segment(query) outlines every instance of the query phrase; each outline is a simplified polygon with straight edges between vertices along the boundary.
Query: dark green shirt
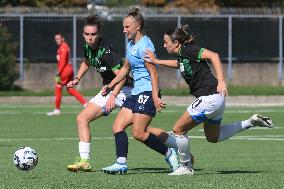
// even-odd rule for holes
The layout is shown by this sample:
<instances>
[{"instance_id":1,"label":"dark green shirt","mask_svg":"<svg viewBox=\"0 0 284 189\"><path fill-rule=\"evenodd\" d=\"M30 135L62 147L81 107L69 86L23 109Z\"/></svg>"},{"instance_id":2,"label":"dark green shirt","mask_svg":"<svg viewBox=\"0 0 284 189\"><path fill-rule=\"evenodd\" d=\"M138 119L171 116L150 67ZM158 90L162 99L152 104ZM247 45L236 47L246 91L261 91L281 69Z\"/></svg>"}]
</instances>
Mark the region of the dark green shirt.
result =
<instances>
[{"instance_id":1,"label":"dark green shirt","mask_svg":"<svg viewBox=\"0 0 284 189\"><path fill-rule=\"evenodd\" d=\"M84 58L88 60L90 64L96 71L100 73L103 79L103 85L109 84L115 76L116 75L112 72L115 70L119 70L122 66L122 64L120 58L118 54L115 50L110 43L103 38L99 38L99 40L96 48L94 49L90 47L86 42L84 45Z\"/></svg>"},{"instance_id":2,"label":"dark green shirt","mask_svg":"<svg viewBox=\"0 0 284 189\"><path fill-rule=\"evenodd\" d=\"M218 84L217 80L212 73L209 66L208 65L207 61L201 59L201 55L204 50L205 49L194 45L185 45L187 46L182 46L178 55L177 59L180 69L182 75L185 80L189 86L190 88L190 93L195 96L198 97L202 96L206 96L217 93L217 84Z\"/></svg>"}]
</instances>

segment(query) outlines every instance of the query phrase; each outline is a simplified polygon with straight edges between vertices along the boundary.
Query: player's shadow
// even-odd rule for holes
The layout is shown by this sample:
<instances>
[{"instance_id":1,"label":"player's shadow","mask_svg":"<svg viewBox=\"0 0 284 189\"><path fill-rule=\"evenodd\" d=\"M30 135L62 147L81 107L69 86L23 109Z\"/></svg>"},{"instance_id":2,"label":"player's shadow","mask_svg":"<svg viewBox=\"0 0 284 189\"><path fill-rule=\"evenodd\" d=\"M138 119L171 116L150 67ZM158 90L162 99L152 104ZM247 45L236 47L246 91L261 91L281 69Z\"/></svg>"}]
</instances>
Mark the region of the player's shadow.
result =
<instances>
[{"instance_id":1,"label":"player's shadow","mask_svg":"<svg viewBox=\"0 0 284 189\"><path fill-rule=\"evenodd\" d=\"M170 173L169 169L167 168L148 168L142 167L144 168L137 168L127 169L132 172L127 172L127 174L136 174L147 173L145 174L150 173ZM195 169L193 170L198 171L203 170L201 169Z\"/></svg>"},{"instance_id":2,"label":"player's shadow","mask_svg":"<svg viewBox=\"0 0 284 189\"><path fill-rule=\"evenodd\" d=\"M148 173L169 173L169 169L165 168L148 168L145 167L141 168L137 168L127 169L132 172L128 172L127 174L133 174Z\"/></svg>"},{"instance_id":3,"label":"player's shadow","mask_svg":"<svg viewBox=\"0 0 284 189\"><path fill-rule=\"evenodd\" d=\"M230 170L228 171L217 171L217 174L250 174L259 173L263 171L252 171L238 170Z\"/></svg>"}]
</instances>

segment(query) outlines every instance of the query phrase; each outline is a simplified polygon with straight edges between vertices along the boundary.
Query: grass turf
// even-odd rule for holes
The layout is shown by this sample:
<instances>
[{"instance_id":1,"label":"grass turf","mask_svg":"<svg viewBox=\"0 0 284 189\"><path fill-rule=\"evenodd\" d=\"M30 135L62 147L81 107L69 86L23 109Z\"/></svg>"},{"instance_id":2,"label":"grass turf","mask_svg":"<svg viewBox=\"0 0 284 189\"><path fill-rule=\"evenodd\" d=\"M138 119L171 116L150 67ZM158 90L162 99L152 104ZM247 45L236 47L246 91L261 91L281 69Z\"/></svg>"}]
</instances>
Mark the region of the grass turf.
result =
<instances>
[{"instance_id":1,"label":"grass turf","mask_svg":"<svg viewBox=\"0 0 284 189\"><path fill-rule=\"evenodd\" d=\"M240 86L228 85L228 89L230 96L249 95L254 95L258 96L265 95L284 95L284 89L283 87L275 86ZM40 91L34 91L24 90L19 88L18 90L4 91L0 91L0 96L52 96L55 94L54 93L53 89ZM170 88L163 88L162 91L162 95L179 96L188 96L189 94L189 89L187 88L172 89ZM82 95L87 96L92 96L100 91L101 88L92 88L94 89L90 89L82 90L80 91ZM63 90L63 95L70 95L65 91L67 90Z\"/></svg>"},{"instance_id":2,"label":"grass turf","mask_svg":"<svg viewBox=\"0 0 284 189\"><path fill-rule=\"evenodd\" d=\"M201 125L190 132L191 138L191 149L196 161L195 168L196 172L195 176L184 176L176 177L167 175L168 167L162 156L149 149L142 144L132 139L129 140L128 174L122 175L108 175L100 171L102 167L107 166L114 162L115 152L114 143L111 126L117 111L108 117L99 119L91 124L92 140L92 165L96 172L84 173L72 173L67 171L66 166L74 161L78 150L78 143L75 122L76 115L81 109L75 105L63 106L62 115L55 117L49 117L44 114L52 108L47 105L18 105L0 104L0 129L0 188L131 188L260 188L284 188L284 153L283 149L284 139L284 122L282 118L284 110L282 107L261 107L261 113L272 117L276 128L272 129L253 129L240 133L233 139L216 144L206 143ZM20 171L13 164L12 157L17 148L23 146L31 146L39 153L39 163L34 170L27 172ZM184 111L186 107L168 107L163 113L159 113L153 121L151 125L155 127L160 127L169 131L175 121ZM255 107L238 108L226 108L223 123L227 123L248 118L251 114L259 109ZM131 136L129 127L127 131Z\"/></svg>"}]
</instances>

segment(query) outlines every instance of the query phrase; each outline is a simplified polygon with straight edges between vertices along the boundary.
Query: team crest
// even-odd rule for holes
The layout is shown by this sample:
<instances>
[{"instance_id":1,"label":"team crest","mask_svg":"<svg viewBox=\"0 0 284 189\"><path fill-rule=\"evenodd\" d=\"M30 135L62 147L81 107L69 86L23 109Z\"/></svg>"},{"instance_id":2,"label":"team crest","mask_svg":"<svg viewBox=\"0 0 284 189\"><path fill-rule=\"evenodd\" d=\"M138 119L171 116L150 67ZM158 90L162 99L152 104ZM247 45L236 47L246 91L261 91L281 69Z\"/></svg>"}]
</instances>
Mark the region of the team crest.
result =
<instances>
[{"instance_id":1,"label":"team crest","mask_svg":"<svg viewBox=\"0 0 284 189\"><path fill-rule=\"evenodd\" d=\"M132 50L132 55L135 55L137 51L137 47L134 47Z\"/></svg>"}]
</instances>

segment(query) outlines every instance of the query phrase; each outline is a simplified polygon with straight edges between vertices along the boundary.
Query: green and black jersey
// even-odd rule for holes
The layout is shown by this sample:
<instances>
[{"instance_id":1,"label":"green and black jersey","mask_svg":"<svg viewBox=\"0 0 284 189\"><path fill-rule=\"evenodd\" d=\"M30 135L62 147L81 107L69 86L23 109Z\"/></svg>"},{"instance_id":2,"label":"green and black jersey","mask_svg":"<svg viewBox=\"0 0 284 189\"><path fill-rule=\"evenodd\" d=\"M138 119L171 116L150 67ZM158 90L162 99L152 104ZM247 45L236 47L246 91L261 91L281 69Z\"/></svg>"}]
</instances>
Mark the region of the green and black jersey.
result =
<instances>
[{"instance_id":1,"label":"green and black jersey","mask_svg":"<svg viewBox=\"0 0 284 189\"><path fill-rule=\"evenodd\" d=\"M99 38L98 41L97 45L95 49L91 48L86 42L84 45L84 58L88 60L90 64L96 71L100 73L103 79L103 85L107 85L108 84L115 78L115 74L113 72L114 70L118 70L122 68L122 63L120 58L118 54L109 42L103 38ZM127 78L126 85L131 85L131 78Z\"/></svg>"},{"instance_id":2,"label":"green and black jersey","mask_svg":"<svg viewBox=\"0 0 284 189\"><path fill-rule=\"evenodd\" d=\"M182 75L185 80L189 86L190 88L190 93L196 97L212 95L217 93L217 84L218 84L217 80L212 73L209 66L208 65L207 61L201 59L201 55L204 50L205 49L194 45L185 45L187 46L182 46L179 52L177 59L180 69Z\"/></svg>"}]
</instances>

